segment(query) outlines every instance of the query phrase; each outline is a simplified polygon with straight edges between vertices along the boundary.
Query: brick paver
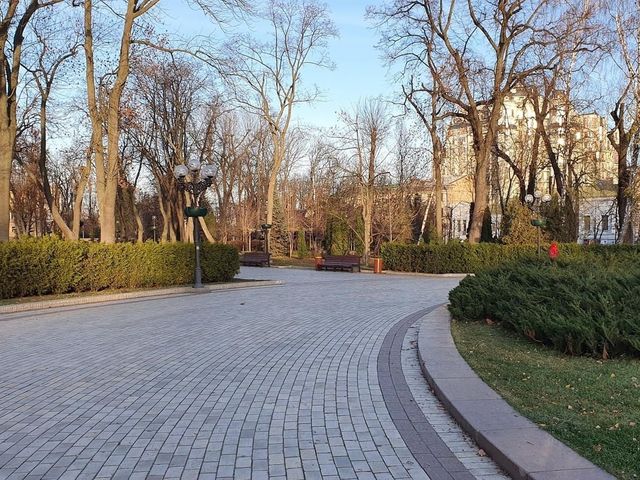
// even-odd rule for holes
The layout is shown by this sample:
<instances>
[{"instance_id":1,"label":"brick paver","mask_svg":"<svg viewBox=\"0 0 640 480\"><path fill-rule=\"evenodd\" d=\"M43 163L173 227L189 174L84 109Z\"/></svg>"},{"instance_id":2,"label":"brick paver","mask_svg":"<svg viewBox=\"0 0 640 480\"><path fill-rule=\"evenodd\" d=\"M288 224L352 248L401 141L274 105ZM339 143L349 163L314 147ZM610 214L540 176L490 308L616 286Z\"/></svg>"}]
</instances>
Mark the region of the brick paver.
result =
<instances>
[{"instance_id":1,"label":"brick paver","mask_svg":"<svg viewBox=\"0 0 640 480\"><path fill-rule=\"evenodd\" d=\"M29 314L5 315L0 323L0 478L255 478L428 478L413 456L391 418L378 381L377 360L383 340L393 326L413 312L446 301L447 292L458 280L255 268L243 270L243 278L285 279L286 286L203 294Z\"/></svg>"}]
</instances>

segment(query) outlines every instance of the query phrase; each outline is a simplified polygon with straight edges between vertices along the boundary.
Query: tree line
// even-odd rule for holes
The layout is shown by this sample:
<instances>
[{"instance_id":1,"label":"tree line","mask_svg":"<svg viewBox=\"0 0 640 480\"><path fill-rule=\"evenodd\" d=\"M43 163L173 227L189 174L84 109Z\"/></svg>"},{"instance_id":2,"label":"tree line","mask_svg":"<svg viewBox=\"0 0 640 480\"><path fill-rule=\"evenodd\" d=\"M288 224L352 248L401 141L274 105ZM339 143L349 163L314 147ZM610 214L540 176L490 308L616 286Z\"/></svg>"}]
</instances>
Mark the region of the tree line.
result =
<instances>
[{"instance_id":1,"label":"tree line","mask_svg":"<svg viewBox=\"0 0 640 480\"><path fill-rule=\"evenodd\" d=\"M473 208L469 224L469 242L480 242L484 215L491 202L492 165L499 161L517 186L519 200L538 189L539 171L550 167L561 212L575 219L583 180L576 166L584 162L567 141L559 146L551 120L565 114L564 137L572 139L571 109L602 112L609 117L607 137L617 156L616 219L623 240L633 240L633 220L638 214L636 169L640 150L640 97L638 44L640 0L626 0L614 3L591 0L391 0L370 6L366 16L379 33L379 48L394 75L396 88L384 98L364 98L340 112L330 130L300 125L295 118L301 104L314 102L322 91L304 80L311 70L332 68L330 45L339 35L327 6L314 0L267 0L256 6L242 0L194 0L187 5L205 15L215 36L178 41L157 28L165 13L160 0L3 0L0 15L0 240L8 240L10 203L17 234L44 234L54 231L68 239L98 236L103 243L127 240L191 241L191 220L182 213L191 200L178 190L172 169L194 157L218 170L207 202L211 213L200 222L209 241L234 242L240 249L253 249L260 240L260 224L270 224L275 253L291 254L294 248L359 250L366 256L384 241L414 241L444 238L442 167L448 153L447 132L454 121L463 122L472 137ZM535 121L525 157L506 146L500 121L508 97L515 88L527 92ZM428 210L418 194L432 178L434 205Z\"/></svg>"}]
</instances>

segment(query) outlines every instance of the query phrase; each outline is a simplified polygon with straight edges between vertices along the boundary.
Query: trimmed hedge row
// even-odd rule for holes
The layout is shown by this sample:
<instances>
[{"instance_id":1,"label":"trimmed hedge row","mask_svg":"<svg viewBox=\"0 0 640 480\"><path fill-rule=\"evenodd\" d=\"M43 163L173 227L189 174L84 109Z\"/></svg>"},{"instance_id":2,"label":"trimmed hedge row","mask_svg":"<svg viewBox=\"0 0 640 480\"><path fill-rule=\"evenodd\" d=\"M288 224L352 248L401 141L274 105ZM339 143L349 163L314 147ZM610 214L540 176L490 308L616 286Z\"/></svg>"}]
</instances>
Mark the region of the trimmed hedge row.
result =
<instances>
[{"instance_id":1,"label":"trimmed hedge row","mask_svg":"<svg viewBox=\"0 0 640 480\"><path fill-rule=\"evenodd\" d=\"M537 261L537 247L533 245L504 245L492 243L471 244L456 242L450 242L446 244L423 244L419 245L391 243L383 244L380 252L386 269L398 271L429 273L474 273L501 265L506 262L523 261ZM586 246L570 243L560 245L560 262L576 262L597 263L606 265L635 263L640 265L640 248L632 245L592 245ZM541 255L546 258L548 245L543 245L544 250Z\"/></svg>"},{"instance_id":2,"label":"trimmed hedge row","mask_svg":"<svg viewBox=\"0 0 640 480\"><path fill-rule=\"evenodd\" d=\"M601 263L569 262L552 267L546 262L522 262L480 272L466 278L449 295L450 304L449 309L455 319L463 321L483 321L489 319L532 339L573 355L593 355L605 358L621 355L640 356L640 268L639 264L606 266Z\"/></svg>"},{"instance_id":3,"label":"trimmed hedge row","mask_svg":"<svg viewBox=\"0 0 640 480\"><path fill-rule=\"evenodd\" d=\"M180 243L172 244L159 244L150 242L139 244L122 243L109 245L78 241L74 242L51 238L27 239L0 243L0 298L11 298L24 296L54 294L110 289L166 286L188 284L193 281L194 259L193 245ZM204 243L201 250L201 268L204 282L215 282L230 281L239 270L239 256L236 248L225 245Z\"/></svg>"}]
</instances>

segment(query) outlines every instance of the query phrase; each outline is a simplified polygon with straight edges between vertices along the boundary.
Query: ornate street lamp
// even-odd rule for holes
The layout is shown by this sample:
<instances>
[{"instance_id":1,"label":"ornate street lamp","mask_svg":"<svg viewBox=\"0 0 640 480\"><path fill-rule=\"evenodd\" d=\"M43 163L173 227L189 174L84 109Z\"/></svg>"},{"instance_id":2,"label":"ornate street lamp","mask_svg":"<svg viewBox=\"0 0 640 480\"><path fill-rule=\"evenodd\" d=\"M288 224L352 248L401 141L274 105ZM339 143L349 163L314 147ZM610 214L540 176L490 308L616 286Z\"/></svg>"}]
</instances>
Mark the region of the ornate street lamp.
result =
<instances>
[{"instance_id":1,"label":"ornate street lamp","mask_svg":"<svg viewBox=\"0 0 640 480\"><path fill-rule=\"evenodd\" d=\"M200 235L198 218L207 215L207 209L199 206L201 196L213 182L213 178L216 174L216 169L214 165L208 164L201 164L197 158L193 158L185 165L176 165L174 169L174 175L178 183L178 189L181 191L186 191L191 194L192 202L192 207L185 207L184 212L187 217L193 218L194 232L195 256L194 288L202 288L201 270L200 261Z\"/></svg>"},{"instance_id":2,"label":"ornate street lamp","mask_svg":"<svg viewBox=\"0 0 640 480\"><path fill-rule=\"evenodd\" d=\"M152 222L153 238L154 244L156 241L156 215L152 215Z\"/></svg>"},{"instance_id":3,"label":"ornate street lamp","mask_svg":"<svg viewBox=\"0 0 640 480\"><path fill-rule=\"evenodd\" d=\"M533 195L529 194L525 195L525 200L531 210L535 213L536 217L535 219L531 220L531 225L535 226L537 230L537 255L540 256L541 252L541 228L546 227L546 220L541 218L540 213L540 207L542 203L548 203L551 199L551 195L547 193L543 195L540 191L535 191Z\"/></svg>"}]
</instances>

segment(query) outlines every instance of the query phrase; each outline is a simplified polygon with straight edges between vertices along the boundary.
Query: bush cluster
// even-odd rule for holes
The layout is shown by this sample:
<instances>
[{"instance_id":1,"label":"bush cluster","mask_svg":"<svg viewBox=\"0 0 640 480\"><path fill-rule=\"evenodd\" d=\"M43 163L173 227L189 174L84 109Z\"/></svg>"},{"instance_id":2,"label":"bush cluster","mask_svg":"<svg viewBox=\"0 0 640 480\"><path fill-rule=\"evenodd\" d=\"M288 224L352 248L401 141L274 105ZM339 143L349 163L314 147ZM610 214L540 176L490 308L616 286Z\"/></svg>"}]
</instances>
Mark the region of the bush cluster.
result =
<instances>
[{"instance_id":1,"label":"bush cluster","mask_svg":"<svg viewBox=\"0 0 640 480\"><path fill-rule=\"evenodd\" d=\"M391 243L384 244L381 249L381 253L385 267L389 270L428 273L476 273L489 268L493 268L509 262L520 261L537 261L537 247L533 245L506 245L491 243L472 244L456 242L450 242L445 244L423 244L419 245ZM623 265L640 257L640 248L629 245L593 245L585 246L574 243L560 244L560 262L570 262L601 263L607 265L616 264ZM547 258L548 244L543 246L542 257Z\"/></svg>"},{"instance_id":2,"label":"bush cluster","mask_svg":"<svg viewBox=\"0 0 640 480\"><path fill-rule=\"evenodd\" d=\"M0 243L0 298L11 298L24 296L52 294L110 289L151 287L187 284L192 283L194 262L193 244L159 244L151 242L140 244L123 243L110 245L78 241L74 242L51 238L28 238L15 241ZM239 257L236 248L225 245L204 243L201 252L201 261L203 281L208 282L230 281L239 270Z\"/></svg>"},{"instance_id":3,"label":"bush cluster","mask_svg":"<svg viewBox=\"0 0 640 480\"><path fill-rule=\"evenodd\" d=\"M614 260L604 255L595 260L566 260L553 267L549 262L518 262L483 271L462 281L459 286L449 293L450 310L454 318L463 321L483 321L489 319L532 339L573 355L592 355L606 358L625 354L640 356L640 263L637 252L635 256L624 254L621 259Z\"/></svg>"}]
</instances>

